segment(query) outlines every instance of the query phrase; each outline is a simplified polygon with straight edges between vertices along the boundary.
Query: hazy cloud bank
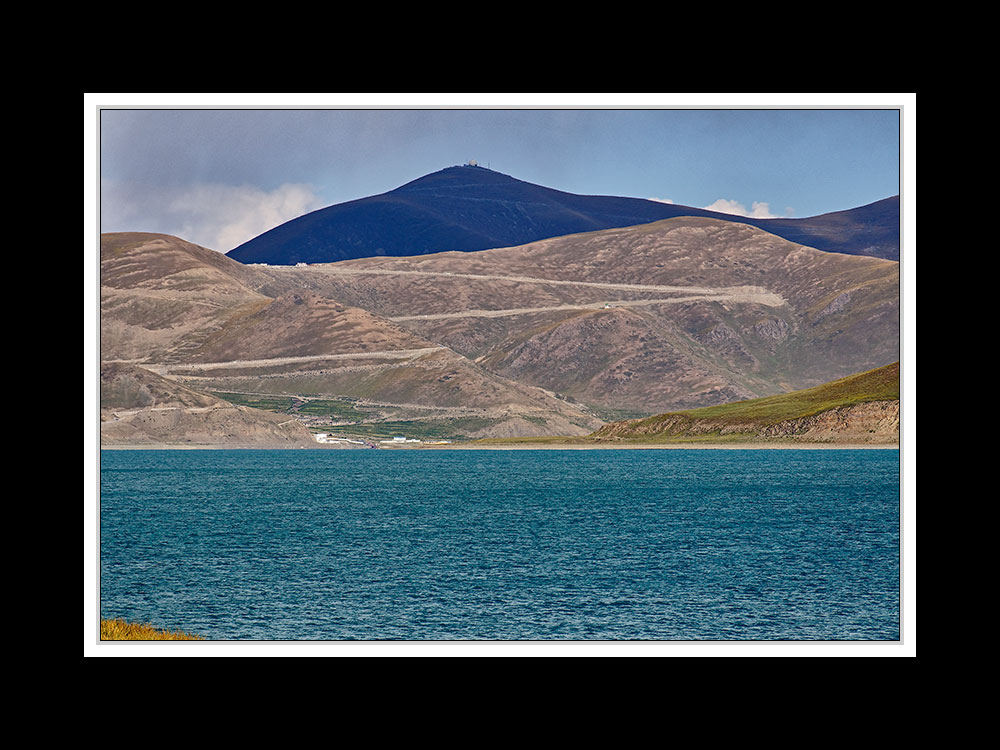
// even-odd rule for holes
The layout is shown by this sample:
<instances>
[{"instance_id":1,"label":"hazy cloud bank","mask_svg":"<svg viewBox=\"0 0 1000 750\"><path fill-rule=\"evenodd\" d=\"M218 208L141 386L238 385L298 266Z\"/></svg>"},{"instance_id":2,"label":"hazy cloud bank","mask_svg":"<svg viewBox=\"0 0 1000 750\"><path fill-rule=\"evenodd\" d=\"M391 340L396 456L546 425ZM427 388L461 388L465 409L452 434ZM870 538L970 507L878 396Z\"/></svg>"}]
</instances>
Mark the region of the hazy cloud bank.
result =
<instances>
[{"instance_id":1,"label":"hazy cloud bank","mask_svg":"<svg viewBox=\"0 0 1000 750\"><path fill-rule=\"evenodd\" d=\"M101 181L102 232L123 231L144 231L170 234L210 249L226 252L278 225L324 206L312 187L304 184L284 184L268 192L251 185L200 184L180 187L134 190L128 185Z\"/></svg>"}]
</instances>

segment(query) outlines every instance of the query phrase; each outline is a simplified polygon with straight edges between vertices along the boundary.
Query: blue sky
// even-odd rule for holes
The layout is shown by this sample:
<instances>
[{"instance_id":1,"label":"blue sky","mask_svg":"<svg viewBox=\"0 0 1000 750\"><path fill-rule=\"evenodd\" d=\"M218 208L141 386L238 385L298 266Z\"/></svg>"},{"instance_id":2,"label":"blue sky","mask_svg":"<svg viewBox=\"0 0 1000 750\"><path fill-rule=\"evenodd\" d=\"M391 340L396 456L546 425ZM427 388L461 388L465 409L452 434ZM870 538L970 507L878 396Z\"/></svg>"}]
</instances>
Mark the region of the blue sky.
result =
<instances>
[{"instance_id":1,"label":"blue sky","mask_svg":"<svg viewBox=\"0 0 1000 750\"><path fill-rule=\"evenodd\" d=\"M818 109L787 96L774 105L769 98L732 97L731 107L724 97L679 108L668 95L622 100L628 95L534 95L495 101L453 95L445 101L384 95L358 100L315 97L259 97L243 109L245 98L195 96L164 101L101 94L99 118L100 231L161 231L224 252L282 222L317 208L385 192L428 173L472 160L515 178L572 193L628 196L764 217L805 217L862 205L900 193L900 114L892 97L832 97Z\"/></svg>"}]
</instances>

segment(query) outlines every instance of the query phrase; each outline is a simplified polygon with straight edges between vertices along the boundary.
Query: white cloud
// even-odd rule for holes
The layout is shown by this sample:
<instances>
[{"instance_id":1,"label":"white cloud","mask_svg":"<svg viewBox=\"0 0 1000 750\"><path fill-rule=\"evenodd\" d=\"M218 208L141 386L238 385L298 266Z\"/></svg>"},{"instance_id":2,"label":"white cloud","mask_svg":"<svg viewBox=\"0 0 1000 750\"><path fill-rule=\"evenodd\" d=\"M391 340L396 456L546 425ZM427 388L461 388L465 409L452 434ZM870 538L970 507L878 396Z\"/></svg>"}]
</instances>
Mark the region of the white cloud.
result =
<instances>
[{"instance_id":1,"label":"white cloud","mask_svg":"<svg viewBox=\"0 0 1000 750\"><path fill-rule=\"evenodd\" d=\"M278 225L321 207L321 203L310 186L298 184L284 184L269 193L254 186L234 186L213 184L196 186L174 197L167 207L170 213L183 218L183 223L177 232L186 239L209 248L226 252Z\"/></svg>"},{"instance_id":2,"label":"white cloud","mask_svg":"<svg viewBox=\"0 0 1000 750\"><path fill-rule=\"evenodd\" d=\"M648 198L648 200L659 202L667 204L674 204L673 200L661 198L657 198L653 197L654 198Z\"/></svg>"},{"instance_id":3,"label":"white cloud","mask_svg":"<svg viewBox=\"0 0 1000 750\"><path fill-rule=\"evenodd\" d=\"M292 219L322 207L323 203L309 185L288 183L268 192L252 185L238 186L214 183L206 183L180 187L135 190L131 186L102 181L101 192L101 232L124 231L144 231L170 234L210 249L226 252L270 229Z\"/></svg>"},{"instance_id":4,"label":"white cloud","mask_svg":"<svg viewBox=\"0 0 1000 750\"><path fill-rule=\"evenodd\" d=\"M704 207L705 209L724 213L754 218L779 218L771 213L769 203L754 201L749 211L743 204L733 200L725 199L720 198L710 205Z\"/></svg>"}]
</instances>

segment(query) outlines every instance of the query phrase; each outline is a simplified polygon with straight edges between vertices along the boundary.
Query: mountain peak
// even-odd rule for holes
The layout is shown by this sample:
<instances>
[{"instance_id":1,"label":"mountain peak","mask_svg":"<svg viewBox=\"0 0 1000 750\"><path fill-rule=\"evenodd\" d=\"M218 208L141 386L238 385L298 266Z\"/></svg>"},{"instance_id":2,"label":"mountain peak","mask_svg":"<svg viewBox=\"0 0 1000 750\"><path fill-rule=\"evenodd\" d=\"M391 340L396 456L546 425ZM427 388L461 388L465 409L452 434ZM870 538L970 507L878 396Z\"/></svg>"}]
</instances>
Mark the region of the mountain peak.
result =
<instances>
[{"instance_id":1,"label":"mountain peak","mask_svg":"<svg viewBox=\"0 0 1000 750\"><path fill-rule=\"evenodd\" d=\"M428 185L441 185L445 184L464 185L471 187L478 185L500 184L505 182L527 184L508 175L490 169L477 164L463 164L450 166L415 179L395 189L391 193L408 191L421 188Z\"/></svg>"},{"instance_id":2,"label":"mountain peak","mask_svg":"<svg viewBox=\"0 0 1000 750\"><path fill-rule=\"evenodd\" d=\"M386 193L330 206L291 220L231 250L226 255L242 263L263 263L274 265L329 262L375 256L410 256L449 251L469 252L518 245L559 236L643 224L680 216L699 216L752 225L792 241L823 250L898 259L899 236L898 211L884 211L873 217L871 211L853 221L851 211L837 213L836 223L806 219L752 219L690 207L636 198L574 194L532 184L472 162L429 173Z\"/></svg>"}]
</instances>

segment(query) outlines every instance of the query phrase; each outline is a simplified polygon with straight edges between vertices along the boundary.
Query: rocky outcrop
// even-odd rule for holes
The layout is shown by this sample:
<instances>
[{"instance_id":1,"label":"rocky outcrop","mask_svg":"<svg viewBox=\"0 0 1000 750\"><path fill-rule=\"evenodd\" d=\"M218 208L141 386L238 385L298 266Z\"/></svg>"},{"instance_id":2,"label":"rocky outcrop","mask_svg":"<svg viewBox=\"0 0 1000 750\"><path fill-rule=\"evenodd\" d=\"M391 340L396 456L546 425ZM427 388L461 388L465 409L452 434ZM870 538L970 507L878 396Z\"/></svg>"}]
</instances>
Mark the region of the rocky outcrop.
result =
<instances>
[{"instance_id":1,"label":"rocky outcrop","mask_svg":"<svg viewBox=\"0 0 1000 750\"><path fill-rule=\"evenodd\" d=\"M777 435L794 437L798 439L821 442L884 443L898 443L900 432L900 405L898 401L878 401L832 409L810 417L803 418L774 426Z\"/></svg>"}]
</instances>

